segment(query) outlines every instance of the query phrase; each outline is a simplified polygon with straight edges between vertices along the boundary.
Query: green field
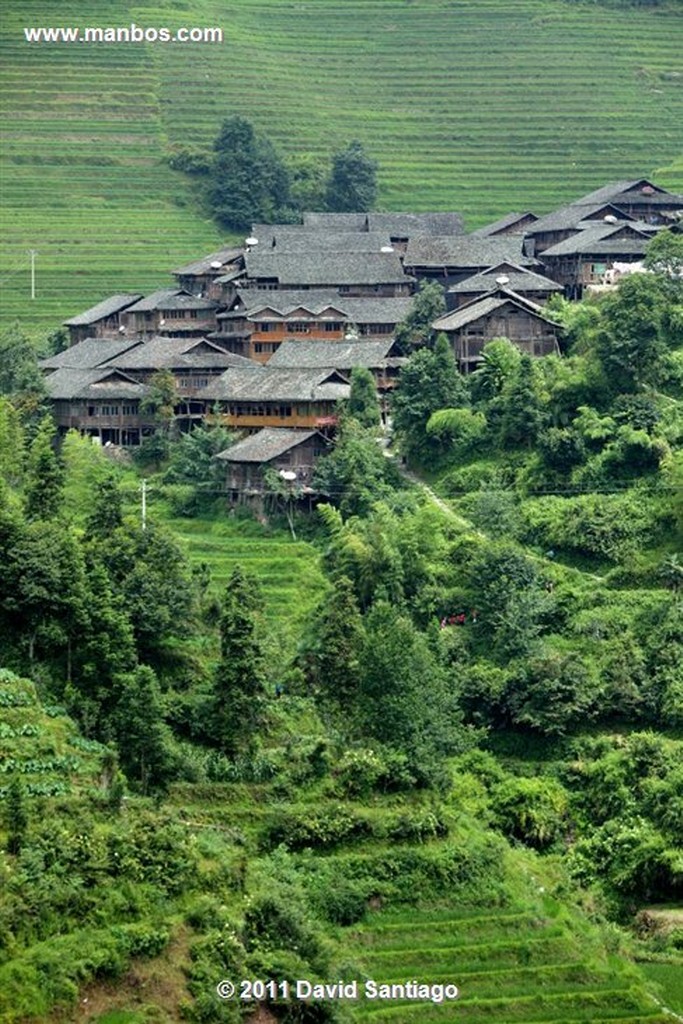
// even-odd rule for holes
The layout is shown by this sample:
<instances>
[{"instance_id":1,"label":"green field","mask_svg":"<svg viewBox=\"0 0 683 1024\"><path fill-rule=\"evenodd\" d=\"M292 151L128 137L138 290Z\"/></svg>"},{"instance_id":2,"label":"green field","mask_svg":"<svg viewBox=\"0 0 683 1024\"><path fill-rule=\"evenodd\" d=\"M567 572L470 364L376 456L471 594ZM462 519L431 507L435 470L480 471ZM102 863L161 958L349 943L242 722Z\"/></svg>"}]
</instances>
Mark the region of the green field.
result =
<instances>
[{"instance_id":1,"label":"green field","mask_svg":"<svg viewBox=\"0 0 683 1024\"><path fill-rule=\"evenodd\" d=\"M415 979L425 985L455 985L460 991L456 1001L436 1002L364 999L357 1006L353 1019L366 1022L453 1021L567 1022L616 1020L633 1024L642 1021L657 1024L667 1019L644 989L635 969L606 954L586 929L574 932L566 920L546 915L540 906L534 916L528 907L515 913L508 909L494 912L476 907L444 911L416 910L378 914L362 927L347 931L349 953L361 963L364 976L383 986Z\"/></svg>"},{"instance_id":2,"label":"green field","mask_svg":"<svg viewBox=\"0 0 683 1024\"><path fill-rule=\"evenodd\" d=\"M323 156L357 137L380 162L380 208L462 210L470 228L514 208L545 211L608 180L647 173L669 188L683 189L681 126L683 122L683 8L672 0L653 10L555 0L386 0L309 0L298 4L277 0L168 0L155 5L66 1L58 5L7 0L2 15L3 244L0 260L4 320L20 317L34 333L44 332L109 293L164 285L169 269L219 244L222 235L193 199L193 184L163 162L170 144L210 144L223 117L235 111L252 119L287 155L307 151ZM24 40L23 26L130 26L219 26L224 32L223 44L32 44ZM29 248L37 249L37 299L30 301Z\"/></svg>"}]
</instances>

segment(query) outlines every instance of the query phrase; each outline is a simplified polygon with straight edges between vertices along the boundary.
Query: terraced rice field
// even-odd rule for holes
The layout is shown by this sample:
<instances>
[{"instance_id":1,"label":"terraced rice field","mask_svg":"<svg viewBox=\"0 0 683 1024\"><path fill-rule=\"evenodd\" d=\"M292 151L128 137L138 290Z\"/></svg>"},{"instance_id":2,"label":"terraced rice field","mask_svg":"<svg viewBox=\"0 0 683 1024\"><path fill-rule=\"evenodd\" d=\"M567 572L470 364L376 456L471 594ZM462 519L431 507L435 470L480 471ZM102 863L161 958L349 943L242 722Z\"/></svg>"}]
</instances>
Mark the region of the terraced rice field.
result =
<instances>
[{"instance_id":1,"label":"terraced rice field","mask_svg":"<svg viewBox=\"0 0 683 1024\"><path fill-rule=\"evenodd\" d=\"M354 1019L360 1022L426 1022L479 1024L488 1020L501 1024L540 1022L562 1024L610 1022L616 1024L663 1024L671 1019L644 990L642 978L633 967L606 956L589 936L573 930L565 921L523 910L480 911L466 908L460 911L409 911L376 914L368 924L345 931L350 955L363 966L364 976L383 986L415 979L422 984L456 984L460 993L456 1001L439 1003L362 999L354 1009Z\"/></svg>"},{"instance_id":2,"label":"terraced rice field","mask_svg":"<svg viewBox=\"0 0 683 1024\"><path fill-rule=\"evenodd\" d=\"M279 644L282 651L293 653L289 646L299 634L302 621L324 594L325 585L317 551L307 542L295 541L286 533L265 535L257 523L225 518L216 520L194 519L174 519L167 522L182 544L192 564L206 563L211 571L211 590L219 595L224 591L233 568L238 565L249 575L255 577L261 585L265 604L265 619L273 634L271 642Z\"/></svg>"},{"instance_id":3,"label":"terraced rice field","mask_svg":"<svg viewBox=\"0 0 683 1024\"><path fill-rule=\"evenodd\" d=\"M565 199L626 175L654 174L660 183L683 191L683 10L678 0L666 0L659 8L619 11L606 5L565 0L306 0L176 0L160 4L66 0L56 6L40 0L4 0L2 19L3 240L0 263L5 321L20 317L34 333L42 333L111 292L149 289L166 282L169 269L217 246L223 237L193 198L193 184L163 162L170 144L209 145L225 115L236 112L251 118L286 153L309 152L324 156L353 138L359 138L380 163L380 206L385 209L461 209L470 228L512 209L548 210ZM127 26L132 22L140 26L221 26L223 44L29 45L23 38L24 25ZM30 301L29 248L37 249L37 298Z\"/></svg>"}]
</instances>

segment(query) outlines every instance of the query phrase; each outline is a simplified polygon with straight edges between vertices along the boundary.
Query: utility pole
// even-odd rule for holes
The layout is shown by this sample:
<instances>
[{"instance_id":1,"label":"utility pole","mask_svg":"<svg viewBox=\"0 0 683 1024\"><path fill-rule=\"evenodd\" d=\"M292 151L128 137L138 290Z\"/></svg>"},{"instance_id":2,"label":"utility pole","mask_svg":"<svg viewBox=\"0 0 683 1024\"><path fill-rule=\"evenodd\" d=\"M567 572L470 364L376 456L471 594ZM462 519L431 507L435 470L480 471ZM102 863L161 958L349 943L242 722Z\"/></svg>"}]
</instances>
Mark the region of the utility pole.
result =
<instances>
[{"instance_id":1,"label":"utility pole","mask_svg":"<svg viewBox=\"0 0 683 1024\"><path fill-rule=\"evenodd\" d=\"M143 477L141 491L142 489L142 531L146 530L147 514L147 488L146 479Z\"/></svg>"},{"instance_id":2,"label":"utility pole","mask_svg":"<svg viewBox=\"0 0 683 1024\"><path fill-rule=\"evenodd\" d=\"M36 296L35 289L35 258L37 254L37 250L33 249L29 249L29 254L31 258L31 299L34 300Z\"/></svg>"}]
</instances>

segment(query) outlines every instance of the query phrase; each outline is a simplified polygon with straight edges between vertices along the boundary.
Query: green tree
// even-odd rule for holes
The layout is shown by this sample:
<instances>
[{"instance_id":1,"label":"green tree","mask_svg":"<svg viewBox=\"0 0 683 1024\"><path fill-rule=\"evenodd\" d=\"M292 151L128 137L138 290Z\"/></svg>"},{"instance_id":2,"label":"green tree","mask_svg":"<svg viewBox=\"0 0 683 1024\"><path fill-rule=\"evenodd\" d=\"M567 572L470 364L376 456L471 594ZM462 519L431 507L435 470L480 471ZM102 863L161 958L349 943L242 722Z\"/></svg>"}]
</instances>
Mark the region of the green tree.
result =
<instances>
[{"instance_id":1,"label":"green tree","mask_svg":"<svg viewBox=\"0 0 683 1024\"><path fill-rule=\"evenodd\" d=\"M115 720L117 741L121 764L128 778L139 785L142 792L146 793L152 788L163 786L169 779L173 771L173 759L170 748L171 736L170 731L163 721L163 705L158 681L152 669L146 666L140 666L131 673L119 680L120 698Z\"/></svg>"},{"instance_id":2,"label":"green tree","mask_svg":"<svg viewBox=\"0 0 683 1024\"><path fill-rule=\"evenodd\" d=\"M413 349L428 344L433 338L434 332L432 326L433 322L446 311L446 304L444 288L436 281L421 280L411 308L405 318L397 325L395 333L395 342L403 354L410 354Z\"/></svg>"},{"instance_id":3,"label":"green tree","mask_svg":"<svg viewBox=\"0 0 683 1024\"><path fill-rule=\"evenodd\" d=\"M548 648L537 657L532 659L523 667L511 683L508 702L514 720L517 724L529 727L546 735L561 735L577 725L582 724L594 713L600 691L595 676L587 662L574 652L565 653Z\"/></svg>"},{"instance_id":4,"label":"green tree","mask_svg":"<svg viewBox=\"0 0 683 1024\"><path fill-rule=\"evenodd\" d=\"M51 417L45 417L41 422L37 433L29 449L25 490L25 502L26 514L29 519L51 519L59 514L63 488L63 473L54 450L53 443L55 429Z\"/></svg>"},{"instance_id":5,"label":"green tree","mask_svg":"<svg viewBox=\"0 0 683 1024\"><path fill-rule=\"evenodd\" d=\"M378 601L366 616L367 639L360 656L360 708L365 719L365 730L378 740L409 755L415 766L424 777L438 771L439 760L447 754L457 752L463 741L460 715L454 694L449 687L446 674L434 655L426 638L418 632L408 617L386 602Z\"/></svg>"},{"instance_id":6,"label":"green tree","mask_svg":"<svg viewBox=\"0 0 683 1024\"><path fill-rule=\"evenodd\" d=\"M262 722L265 704L265 683L263 650L259 635L258 616L263 606L257 582L247 577L239 567L234 567L225 592L220 623L221 657L215 673L210 720L206 729L222 750L233 755L251 745Z\"/></svg>"},{"instance_id":7,"label":"green tree","mask_svg":"<svg viewBox=\"0 0 683 1024\"><path fill-rule=\"evenodd\" d=\"M472 375L471 379L473 399L477 401L490 401L500 395L518 371L521 358L521 352L508 339L494 339L484 345L482 352L482 364Z\"/></svg>"},{"instance_id":8,"label":"green tree","mask_svg":"<svg viewBox=\"0 0 683 1024\"><path fill-rule=\"evenodd\" d=\"M359 658L365 636L362 619L351 581L345 576L340 576L334 580L332 588L316 612L311 624L300 659L310 689L326 704L332 703L348 712L350 705L357 700L360 681L360 667Z\"/></svg>"},{"instance_id":9,"label":"green tree","mask_svg":"<svg viewBox=\"0 0 683 1024\"><path fill-rule=\"evenodd\" d=\"M26 454L25 447L25 436L19 413L10 400L0 396L0 476L8 485L16 487L20 483L23 475Z\"/></svg>"},{"instance_id":10,"label":"green tree","mask_svg":"<svg viewBox=\"0 0 683 1024\"><path fill-rule=\"evenodd\" d=\"M298 211L319 211L325 209L325 200L328 171L328 162L313 154L309 153L298 153L288 157L287 166L290 177L290 188L289 203L292 208Z\"/></svg>"},{"instance_id":11,"label":"green tree","mask_svg":"<svg viewBox=\"0 0 683 1024\"><path fill-rule=\"evenodd\" d=\"M190 432L181 435L171 446L169 464L164 477L170 483L185 483L193 485L197 496L204 494L211 495L221 491L225 473L224 466L214 456L234 444L236 439L235 434L220 423L195 426Z\"/></svg>"},{"instance_id":12,"label":"green tree","mask_svg":"<svg viewBox=\"0 0 683 1024\"><path fill-rule=\"evenodd\" d=\"M363 427L372 428L379 426L381 417L376 385L374 378L370 370L364 367L354 367L351 372L350 385L350 395L346 409L349 415L359 422Z\"/></svg>"},{"instance_id":13,"label":"green tree","mask_svg":"<svg viewBox=\"0 0 683 1024\"><path fill-rule=\"evenodd\" d=\"M30 340L22 331L18 323L0 332L0 394L18 397L31 392L41 397L45 394L44 376L38 366L36 351Z\"/></svg>"},{"instance_id":14,"label":"green tree","mask_svg":"<svg viewBox=\"0 0 683 1024\"><path fill-rule=\"evenodd\" d=\"M541 406L535 383L535 375L531 357L524 355L520 361L517 371L502 395L501 443L507 447L520 446L530 447L534 445L540 433L542 422Z\"/></svg>"},{"instance_id":15,"label":"green tree","mask_svg":"<svg viewBox=\"0 0 683 1024\"><path fill-rule=\"evenodd\" d=\"M668 230L658 232L647 247L644 263L645 267L655 273L664 275L679 284L679 287L683 288L683 281L681 277L683 270L683 234Z\"/></svg>"},{"instance_id":16,"label":"green tree","mask_svg":"<svg viewBox=\"0 0 683 1024\"><path fill-rule=\"evenodd\" d=\"M378 442L375 430L365 429L356 419L348 419L340 425L332 451L318 461L312 483L313 487L320 493L329 497L345 516L366 514L374 503L390 495L398 482L395 468L384 454Z\"/></svg>"},{"instance_id":17,"label":"green tree","mask_svg":"<svg viewBox=\"0 0 683 1024\"><path fill-rule=\"evenodd\" d=\"M373 209L377 194L377 163L367 155L361 143L355 139L344 149L339 151L333 155L331 171L326 190L326 205L328 210L338 212L366 212Z\"/></svg>"},{"instance_id":18,"label":"green tree","mask_svg":"<svg viewBox=\"0 0 683 1024\"><path fill-rule=\"evenodd\" d=\"M215 216L224 226L238 230L248 230L252 222L273 220L276 210L287 205L289 186L288 173L269 140L258 136L250 122L241 116L234 115L225 120L214 143L214 161L209 198Z\"/></svg>"},{"instance_id":19,"label":"green tree","mask_svg":"<svg viewBox=\"0 0 683 1024\"><path fill-rule=\"evenodd\" d=\"M104 539L123 525L123 495L114 475L110 474L95 484L89 513L86 522L86 536L92 538L97 537Z\"/></svg>"},{"instance_id":20,"label":"green tree","mask_svg":"<svg viewBox=\"0 0 683 1024\"><path fill-rule=\"evenodd\" d=\"M12 775L7 790L5 814L7 833L6 851L11 854L17 855L21 852L26 836L29 820L26 802L26 796L23 784L18 775Z\"/></svg>"},{"instance_id":21,"label":"green tree","mask_svg":"<svg viewBox=\"0 0 683 1024\"><path fill-rule=\"evenodd\" d=\"M411 356L401 372L397 386L392 395L392 412L394 429L400 440L402 448L411 459L428 464L438 453L438 442L427 434L427 424L432 414L441 409L450 409L468 404L468 395L463 379L457 369L452 351L444 336L437 339L434 350L420 349Z\"/></svg>"},{"instance_id":22,"label":"green tree","mask_svg":"<svg viewBox=\"0 0 683 1024\"><path fill-rule=\"evenodd\" d=\"M669 342L673 342L669 330L670 303L666 287L660 275L634 274L621 279L617 291L606 296L601 305L601 326L595 336L595 350L604 375L606 389L613 394L636 392L646 385L657 384L662 368L662 362Z\"/></svg>"}]
</instances>

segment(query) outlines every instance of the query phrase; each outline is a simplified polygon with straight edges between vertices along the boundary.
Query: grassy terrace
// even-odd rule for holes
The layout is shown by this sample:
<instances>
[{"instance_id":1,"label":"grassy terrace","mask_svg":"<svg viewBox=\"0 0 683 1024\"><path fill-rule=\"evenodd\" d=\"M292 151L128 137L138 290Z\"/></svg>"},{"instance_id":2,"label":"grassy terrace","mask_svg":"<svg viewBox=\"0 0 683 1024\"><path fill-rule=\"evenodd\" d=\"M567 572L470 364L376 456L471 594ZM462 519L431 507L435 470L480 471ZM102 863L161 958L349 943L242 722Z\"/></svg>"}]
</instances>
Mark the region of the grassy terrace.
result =
<instances>
[{"instance_id":1,"label":"grassy terrace","mask_svg":"<svg viewBox=\"0 0 683 1024\"><path fill-rule=\"evenodd\" d=\"M376 914L366 925L346 930L346 940L350 951L363 968L364 976L384 985L416 978L421 983L457 984L461 994L456 1002L438 1004L395 1001L361 1000L355 1010L354 1019L367 1022L469 1022L563 1022L608 1022L662 1024L667 1018L643 989L642 980L634 969L604 953L590 934L584 934L550 908L530 917L529 910L488 912L482 909L403 911Z\"/></svg>"},{"instance_id":2,"label":"grassy terrace","mask_svg":"<svg viewBox=\"0 0 683 1024\"><path fill-rule=\"evenodd\" d=\"M192 564L206 563L211 571L211 588L218 595L223 593L233 568L238 565L261 584L265 605L265 618L270 632L270 642L293 654L292 646L299 634L303 620L323 595L325 586L316 549L307 542L295 541L286 533L269 533L254 522L226 518L217 519L174 519L166 521L183 545Z\"/></svg>"},{"instance_id":3,"label":"grassy terrace","mask_svg":"<svg viewBox=\"0 0 683 1024\"><path fill-rule=\"evenodd\" d=\"M683 119L683 65L678 44L683 30L683 10L674 1L654 11L635 8L621 14L610 7L559 0L357 0L341 5L331 0L310 0L296 5L284 0L210 0L153 5L66 0L56 9L48 3L7 0L3 8L2 44L4 241L0 257L4 319L22 318L35 333L51 331L59 321L112 292L164 285L169 269L220 243L222 235L192 200L192 185L169 169L163 159L169 143L209 144L225 114L237 111L249 117L286 152L310 151L324 156L353 137L360 138L381 163L380 206L386 209L459 209L472 227L513 208L543 211L604 181L632 174L653 173L665 185L683 190L683 161L678 127ZM29 45L23 39L23 25L127 25L147 26L214 25L224 29L223 45ZM28 248L38 249L38 298L29 303Z\"/></svg>"}]
</instances>

